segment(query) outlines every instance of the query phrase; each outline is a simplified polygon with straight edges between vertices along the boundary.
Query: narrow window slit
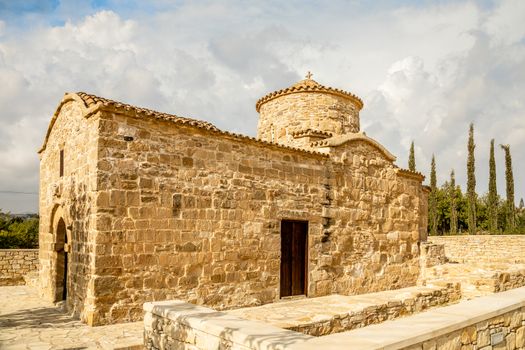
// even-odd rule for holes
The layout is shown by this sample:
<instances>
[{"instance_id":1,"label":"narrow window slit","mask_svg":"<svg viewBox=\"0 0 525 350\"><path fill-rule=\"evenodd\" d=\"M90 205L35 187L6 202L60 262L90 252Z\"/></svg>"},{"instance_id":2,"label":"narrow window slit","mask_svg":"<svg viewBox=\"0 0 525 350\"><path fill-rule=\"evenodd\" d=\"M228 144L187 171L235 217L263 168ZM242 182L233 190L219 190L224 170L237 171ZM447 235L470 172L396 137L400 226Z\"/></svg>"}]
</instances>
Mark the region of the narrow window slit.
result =
<instances>
[{"instance_id":1,"label":"narrow window slit","mask_svg":"<svg viewBox=\"0 0 525 350\"><path fill-rule=\"evenodd\" d=\"M60 150L60 154L59 158L60 158L59 162L60 162L59 172L59 176L62 177L64 174L64 150Z\"/></svg>"}]
</instances>

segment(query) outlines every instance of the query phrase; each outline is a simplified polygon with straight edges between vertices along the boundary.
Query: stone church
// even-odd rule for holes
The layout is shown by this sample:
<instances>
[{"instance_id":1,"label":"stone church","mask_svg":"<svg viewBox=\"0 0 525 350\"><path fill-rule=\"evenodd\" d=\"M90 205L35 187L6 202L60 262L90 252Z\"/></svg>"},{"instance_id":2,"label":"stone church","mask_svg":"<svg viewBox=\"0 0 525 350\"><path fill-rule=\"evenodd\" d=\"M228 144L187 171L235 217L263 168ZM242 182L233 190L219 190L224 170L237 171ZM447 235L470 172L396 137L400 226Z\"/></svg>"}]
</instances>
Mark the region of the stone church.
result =
<instances>
[{"instance_id":1,"label":"stone church","mask_svg":"<svg viewBox=\"0 0 525 350\"><path fill-rule=\"evenodd\" d=\"M283 298L314 297L336 293L346 295L400 288L415 285L419 272L420 243L426 236L428 190L422 184L424 176L395 166L395 156L361 131L359 115L364 103L354 94L319 84L309 77L293 85L262 97L255 105L260 116L256 138L223 131L209 123L141 108L80 92L65 94L52 118L40 152L40 277L42 294L52 301L65 300L68 309L91 326L142 319L142 303L155 300L180 299L220 310L271 303Z\"/></svg>"}]
</instances>

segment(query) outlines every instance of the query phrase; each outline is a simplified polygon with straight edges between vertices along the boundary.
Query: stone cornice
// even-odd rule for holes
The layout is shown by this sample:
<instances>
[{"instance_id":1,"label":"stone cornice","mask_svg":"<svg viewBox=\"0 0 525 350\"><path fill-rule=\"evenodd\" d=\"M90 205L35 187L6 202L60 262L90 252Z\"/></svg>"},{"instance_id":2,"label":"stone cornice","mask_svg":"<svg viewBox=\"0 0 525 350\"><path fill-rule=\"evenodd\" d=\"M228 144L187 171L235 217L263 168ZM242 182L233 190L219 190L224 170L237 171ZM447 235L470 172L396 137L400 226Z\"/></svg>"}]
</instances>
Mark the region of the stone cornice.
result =
<instances>
[{"instance_id":1,"label":"stone cornice","mask_svg":"<svg viewBox=\"0 0 525 350\"><path fill-rule=\"evenodd\" d=\"M305 130L301 130L295 131L291 133L292 137L297 138L307 137L326 138L334 136L331 132L327 132L319 130L307 129Z\"/></svg>"}]
</instances>

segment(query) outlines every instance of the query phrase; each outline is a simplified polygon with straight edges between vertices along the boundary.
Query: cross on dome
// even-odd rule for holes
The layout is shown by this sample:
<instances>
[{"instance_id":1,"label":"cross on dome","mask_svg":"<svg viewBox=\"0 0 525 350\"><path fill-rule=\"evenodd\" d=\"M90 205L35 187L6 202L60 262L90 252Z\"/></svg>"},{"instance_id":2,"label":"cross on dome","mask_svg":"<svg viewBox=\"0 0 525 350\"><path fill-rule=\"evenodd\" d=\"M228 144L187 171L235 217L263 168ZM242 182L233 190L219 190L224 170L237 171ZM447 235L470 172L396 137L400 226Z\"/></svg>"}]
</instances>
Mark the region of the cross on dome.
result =
<instances>
[{"instance_id":1,"label":"cross on dome","mask_svg":"<svg viewBox=\"0 0 525 350\"><path fill-rule=\"evenodd\" d=\"M309 71L308 71L305 77L305 78L310 79L312 79L310 78L314 75Z\"/></svg>"}]
</instances>

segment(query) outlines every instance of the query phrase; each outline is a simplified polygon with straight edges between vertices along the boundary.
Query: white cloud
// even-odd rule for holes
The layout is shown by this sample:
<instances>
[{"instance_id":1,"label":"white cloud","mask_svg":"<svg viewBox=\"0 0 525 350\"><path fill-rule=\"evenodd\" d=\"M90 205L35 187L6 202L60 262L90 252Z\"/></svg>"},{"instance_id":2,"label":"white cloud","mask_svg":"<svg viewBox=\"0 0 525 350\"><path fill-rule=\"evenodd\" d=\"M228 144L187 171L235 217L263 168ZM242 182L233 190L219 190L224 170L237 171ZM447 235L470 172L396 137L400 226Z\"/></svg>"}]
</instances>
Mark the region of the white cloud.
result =
<instances>
[{"instance_id":1,"label":"white cloud","mask_svg":"<svg viewBox=\"0 0 525 350\"><path fill-rule=\"evenodd\" d=\"M525 57L522 44L516 45L515 40L503 41L497 37L501 32L494 33L484 30L494 17L499 19L508 5L504 3L492 13L487 13L479 18L484 18L471 34L474 39L473 45L467 43L463 49L444 53L434 58L435 65L427 65L422 58L408 57L393 63L384 82L378 86L376 94L370 100L368 113L372 115L370 119L391 118L395 120L395 132L375 123L371 126L375 133L401 155L399 164L406 165L406 155L411 139L415 140L419 168L428 174L431 154L436 153L439 182L447 181L450 168L455 168L460 183L465 184L466 172L465 160L468 123L475 123L478 192L482 193L487 190L488 164L488 150L490 139L495 138L497 143L510 143L513 149L515 174L522 174L525 170L522 164L524 155L520 151L525 145L525 137L523 92L525 88ZM496 149L499 175L498 180L500 193L504 192L504 172L503 155ZM525 193L524 184L516 180L516 192L522 197ZM378 93L385 97L376 108ZM525 22L525 12L520 12L521 19ZM396 141L399 136L401 143Z\"/></svg>"},{"instance_id":2,"label":"white cloud","mask_svg":"<svg viewBox=\"0 0 525 350\"><path fill-rule=\"evenodd\" d=\"M525 35L524 15L525 11L525 2L518 0L509 0L501 2L500 6L496 8L494 12L488 14L487 19L483 26L483 27L494 43L495 46L502 44L507 45L516 43L523 39Z\"/></svg>"},{"instance_id":3,"label":"white cloud","mask_svg":"<svg viewBox=\"0 0 525 350\"><path fill-rule=\"evenodd\" d=\"M419 169L427 174L432 153L436 154L440 181L445 181L452 167L456 168L459 183L464 182L466 141L469 122L476 124L477 155L479 192L486 190L486 162L490 137L498 143L510 143L513 151L516 179L525 173L524 145L525 129L523 93L525 85L524 1L500 1L492 8L483 8L470 1L427 6L365 9L361 3L335 1L321 5L290 2L277 4L232 2L190 2L173 3L160 1L155 4L162 12L105 11L94 12L87 7L77 9L68 1L62 2L56 11L66 17L62 25L45 25L42 18L34 28L18 28L10 21L0 22L0 77L5 87L0 95L0 117L5 127L0 132L0 160L7 165L0 172L0 182L11 189L37 189L37 149L41 142L51 115L64 92L82 90L129 103L210 121L222 128L255 135L257 121L255 101L268 92L291 85L310 69L320 83L349 90L358 94L366 101L361 117L363 129L388 147L398 158L398 165L405 166L410 140L416 140L416 156ZM504 193L502 155L498 152L499 192ZM525 186L516 180L516 197L525 197ZM89 16L78 15L91 11Z\"/></svg>"}]
</instances>

